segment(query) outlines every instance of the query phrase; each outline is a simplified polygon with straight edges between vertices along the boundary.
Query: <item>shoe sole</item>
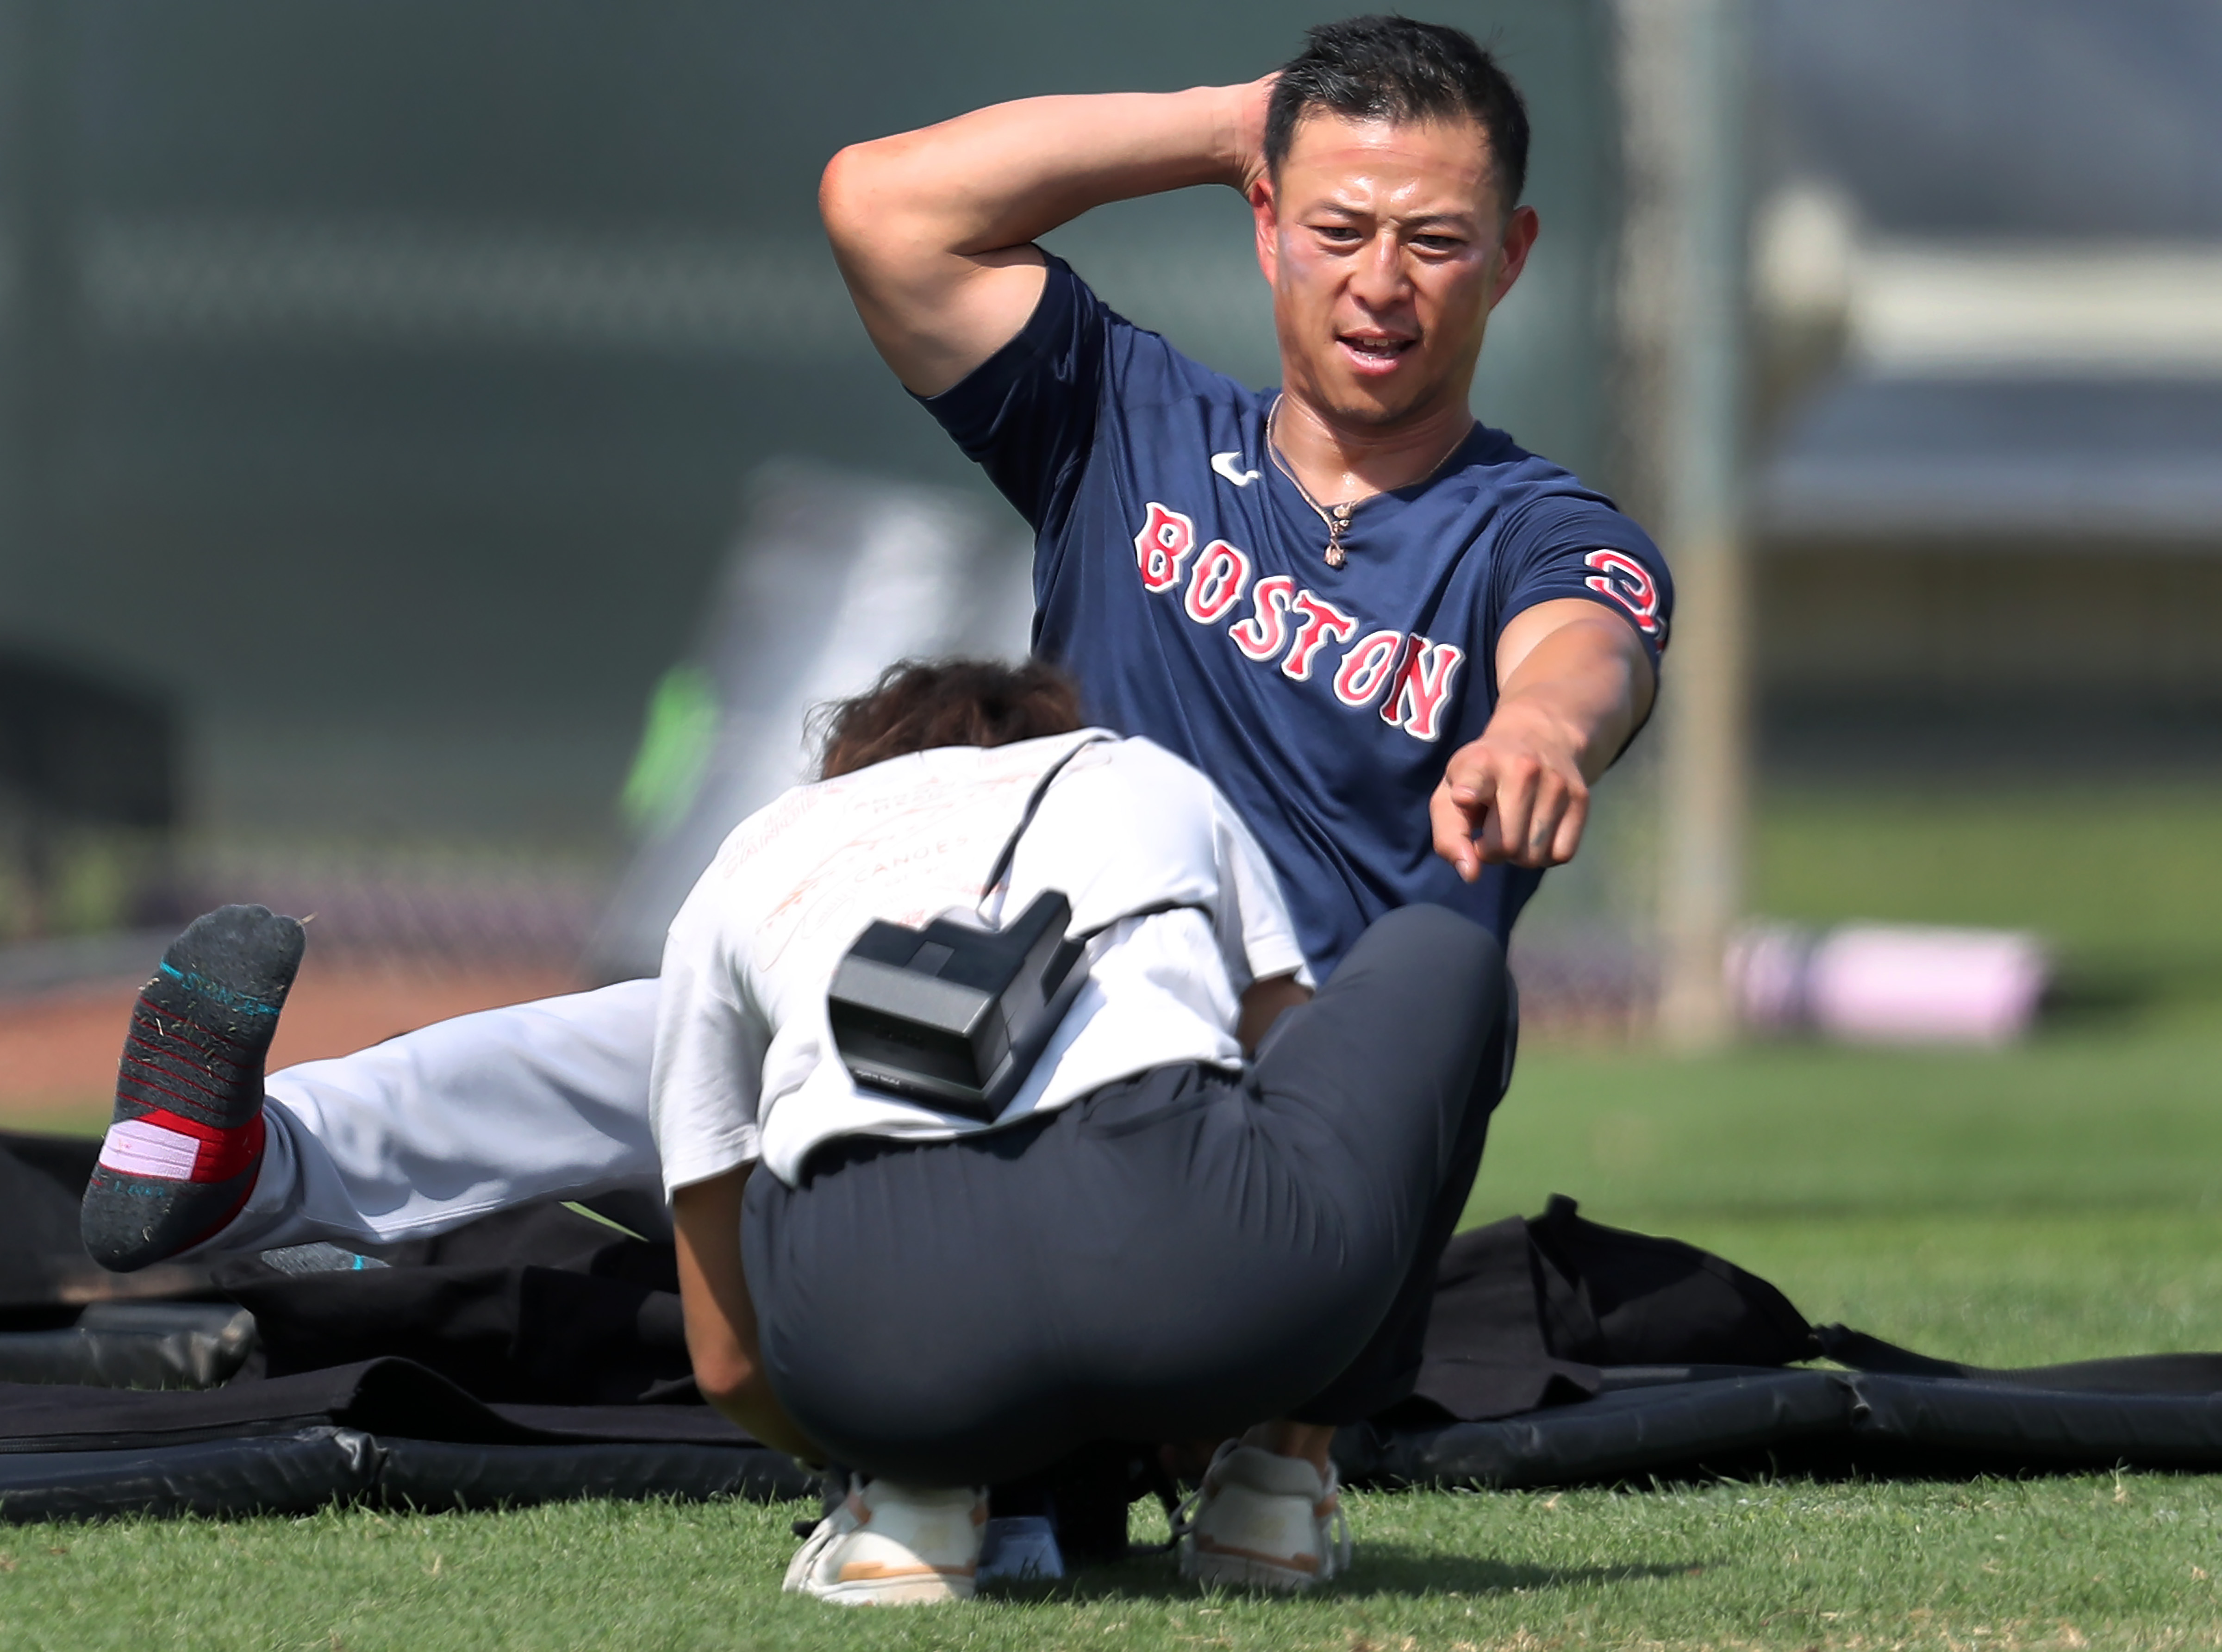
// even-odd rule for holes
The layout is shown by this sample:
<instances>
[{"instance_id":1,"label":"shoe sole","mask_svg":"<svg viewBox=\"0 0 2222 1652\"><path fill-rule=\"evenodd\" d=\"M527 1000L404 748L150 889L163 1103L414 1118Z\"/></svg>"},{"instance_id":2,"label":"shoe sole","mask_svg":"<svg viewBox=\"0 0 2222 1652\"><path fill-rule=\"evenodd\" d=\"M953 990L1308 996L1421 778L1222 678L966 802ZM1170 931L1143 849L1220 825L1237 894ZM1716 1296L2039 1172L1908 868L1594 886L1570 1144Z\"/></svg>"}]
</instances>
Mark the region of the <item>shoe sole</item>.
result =
<instances>
[{"instance_id":1,"label":"shoe sole","mask_svg":"<svg viewBox=\"0 0 2222 1652\"><path fill-rule=\"evenodd\" d=\"M1208 1586L1263 1590L1280 1593L1296 1593L1312 1588L1320 1580L1316 1573L1251 1556L1184 1548L1181 1555L1181 1575Z\"/></svg>"},{"instance_id":2,"label":"shoe sole","mask_svg":"<svg viewBox=\"0 0 2222 1652\"><path fill-rule=\"evenodd\" d=\"M869 1606L926 1605L968 1600L975 1597L975 1580L968 1577L951 1578L936 1575L842 1581L802 1591L825 1602L846 1606Z\"/></svg>"}]
</instances>

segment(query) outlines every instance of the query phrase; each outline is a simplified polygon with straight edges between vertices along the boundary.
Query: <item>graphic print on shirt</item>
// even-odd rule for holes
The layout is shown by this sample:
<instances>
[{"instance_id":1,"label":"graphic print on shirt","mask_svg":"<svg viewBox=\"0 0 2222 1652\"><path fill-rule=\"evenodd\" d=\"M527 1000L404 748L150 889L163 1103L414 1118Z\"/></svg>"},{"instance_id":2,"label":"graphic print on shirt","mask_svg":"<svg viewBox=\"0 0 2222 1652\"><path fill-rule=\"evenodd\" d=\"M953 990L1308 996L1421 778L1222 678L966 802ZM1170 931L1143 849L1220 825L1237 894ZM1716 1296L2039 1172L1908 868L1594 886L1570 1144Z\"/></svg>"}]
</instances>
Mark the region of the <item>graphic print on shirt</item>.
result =
<instances>
[{"instance_id":1,"label":"graphic print on shirt","mask_svg":"<svg viewBox=\"0 0 2222 1652\"><path fill-rule=\"evenodd\" d=\"M1250 587L1252 563L1249 555L1224 539L1214 539L1198 554L1193 518L1159 502L1151 500L1133 543L1141 584L1151 594L1169 594L1185 584L1179 600L1187 619L1200 625L1216 625L1240 606L1247 587L1250 612L1227 627L1227 636L1242 656L1296 682L1309 682L1316 670L1332 660L1331 685L1337 701L1355 711L1380 704L1382 720L1424 742L1434 743L1445 725L1453 680L1466 655L1456 645L1391 629L1366 629L1362 619L1284 575L1268 575ZM1656 594L1646 578L1643 589L1650 594L1655 625ZM1628 605L1632 598L1616 591L1616 599Z\"/></svg>"},{"instance_id":2,"label":"graphic print on shirt","mask_svg":"<svg viewBox=\"0 0 2222 1652\"><path fill-rule=\"evenodd\" d=\"M1039 776L1031 768L1004 774L922 774L913 785L896 794L842 785L840 780L788 793L744 824L720 852L719 867L778 857L782 863L799 855L792 838L814 842L823 832L826 801L839 797L844 832L807 857L790 885L767 892L766 905L753 915L756 954L763 969L776 969L796 941L807 942L832 959L875 918L914 927L953 908L969 907L982 895L978 881L988 868L950 858L945 846L952 841L997 842ZM904 889L902 901L888 901L887 890Z\"/></svg>"}]
</instances>

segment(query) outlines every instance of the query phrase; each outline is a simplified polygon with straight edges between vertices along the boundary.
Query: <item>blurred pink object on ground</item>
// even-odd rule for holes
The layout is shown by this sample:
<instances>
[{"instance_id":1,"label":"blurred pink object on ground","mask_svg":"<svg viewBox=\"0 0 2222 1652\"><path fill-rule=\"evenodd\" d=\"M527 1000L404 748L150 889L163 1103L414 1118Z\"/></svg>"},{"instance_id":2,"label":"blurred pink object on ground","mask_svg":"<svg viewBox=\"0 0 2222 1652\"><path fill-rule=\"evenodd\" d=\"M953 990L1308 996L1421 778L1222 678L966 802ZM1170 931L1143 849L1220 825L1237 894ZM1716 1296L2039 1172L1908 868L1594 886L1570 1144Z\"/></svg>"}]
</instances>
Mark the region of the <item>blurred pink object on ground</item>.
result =
<instances>
[{"instance_id":1,"label":"blurred pink object on ground","mask_svg":"<svg viewBox=\"0 0 2222 1652\"><path fill-rule=\"evenodd\" d=\"M2036 937L2015 932L1876 924L1851 924L1817 934L1780 924L1748 928L1731 950L1727 966L1748 1024L1765 1029L1810 1028L1832 1037L1860 1042L2004 1044L2028 1032L2050 977L2049 959Z\"/></svg>"}]
</instances>

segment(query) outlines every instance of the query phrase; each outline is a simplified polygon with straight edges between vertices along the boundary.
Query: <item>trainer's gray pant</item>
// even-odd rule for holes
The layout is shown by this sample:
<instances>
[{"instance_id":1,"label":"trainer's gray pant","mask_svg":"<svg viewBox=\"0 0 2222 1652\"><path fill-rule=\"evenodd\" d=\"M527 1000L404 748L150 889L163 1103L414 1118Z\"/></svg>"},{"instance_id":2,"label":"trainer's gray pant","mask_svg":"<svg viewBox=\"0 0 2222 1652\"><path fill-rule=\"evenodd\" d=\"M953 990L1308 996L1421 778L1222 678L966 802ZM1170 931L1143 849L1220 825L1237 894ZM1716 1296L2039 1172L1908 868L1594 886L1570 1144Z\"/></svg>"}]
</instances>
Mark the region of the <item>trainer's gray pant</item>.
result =
<instances>
[{"instance_id":1,"label":"trainer's gray pant","mask_svg":"<svg viewBox=\"0 0 2222 1652\"><path fill-rule=\"evenodd\" d=\"M798 1186L752 1176L743 1206L743 1253L766 1375L794 1421L839 1464L925 1485L1001 1484L1043 1470L1091 1441L1219 1439L1265 1416L1339 1425L1373 1416L1410 1394L1421 1367L1438 1262L1465 1207L1510 1067L1515 1028L1501 950L1488 932L1444 908L1420 904L1388 913L1363 934L1310 1003L1286 1012L1242 1074L1190 1065L1155 1068L1007 1128L935 1142L844 1137L813 1154Z\"/></svg>"},{"instance_id":2,"label":"trainer's gray pant","mask_svg":"<svg viewBox=\"0 0 2222 1652\"><path fill-rule=\"evenodd\" d=\"M342 1058L294 1065L267 1079L267 1144L261 1175L238 1217L189 1255L205 1256L323 1241L353 1248L437 1234L490 1212L544 1198L587 1199L619 1191L662 1201L662 1174L647 1115L658 982L650 979L451 1019Z\"/></svg>"}]
</instances>

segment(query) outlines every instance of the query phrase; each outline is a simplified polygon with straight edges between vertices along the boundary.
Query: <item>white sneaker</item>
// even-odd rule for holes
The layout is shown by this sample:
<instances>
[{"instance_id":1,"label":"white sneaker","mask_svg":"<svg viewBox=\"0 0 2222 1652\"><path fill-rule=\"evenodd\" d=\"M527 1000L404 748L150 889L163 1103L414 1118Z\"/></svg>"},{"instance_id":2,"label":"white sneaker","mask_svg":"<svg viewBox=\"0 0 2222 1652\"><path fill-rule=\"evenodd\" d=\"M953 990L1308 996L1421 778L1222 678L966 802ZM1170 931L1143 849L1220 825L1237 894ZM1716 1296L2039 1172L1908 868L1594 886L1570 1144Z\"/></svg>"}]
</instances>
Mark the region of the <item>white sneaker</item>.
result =
<instances>
[{"instance_id":1,"label":"white sneaker","mask_svg":"<svg viewBox=\"0 0 2222 1652\"><path fill-rule=\"evenodd\" d=\"M857 1476L842 1505L820 1522L791 1562L782 1588L844 1605L889 1605L969 1599L973 1597L989 1502L984 1490L924 1488Z\"/></svg>"},{"instance_id":2,"label":"white sneaker","mask_svg":"<svg viewBox=\"0 0 2222 1652\"><path fill-rule=\"evenodd\" d=\"M1348 1525L1340 1506L1337 1474L1331 1464L1324 1477L1308 1462L1228 1440L1216 1453L1199 1489L1181 1508L1175 1523L1182 1575L1209 1585L1299 1592L1347 1569L1353 1555Z\"/></svg>"}]
</instances>

